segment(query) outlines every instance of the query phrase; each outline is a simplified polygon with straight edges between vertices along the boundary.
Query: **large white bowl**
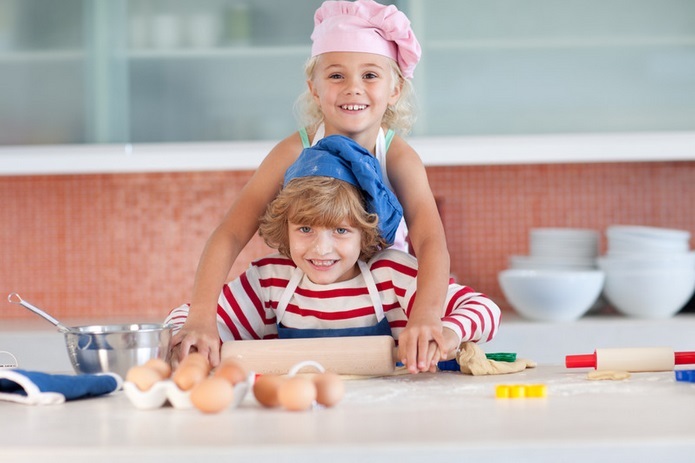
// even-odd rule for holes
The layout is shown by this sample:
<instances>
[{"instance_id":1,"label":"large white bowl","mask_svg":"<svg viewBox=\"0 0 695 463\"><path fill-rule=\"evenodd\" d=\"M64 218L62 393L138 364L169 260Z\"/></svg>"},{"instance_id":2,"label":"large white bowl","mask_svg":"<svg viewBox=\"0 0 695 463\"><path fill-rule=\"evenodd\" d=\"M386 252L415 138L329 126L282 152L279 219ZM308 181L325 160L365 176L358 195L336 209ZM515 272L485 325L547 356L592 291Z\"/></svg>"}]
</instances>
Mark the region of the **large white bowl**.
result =
<instances>
[{"instance_id":1,"label":"large white bowl","mask_svg":"<svg viewBox=\"0 0 695 463\"><path fill-rule=\"evenodd\" d=\"M604 273L600 270L555 270L551 271L518 269L507 269L500 272L498 276L500 285L506 299L513 308L523 317L539 321L570 321L578 319L588 311L597 300L603 287L604 279Z\"/></svg>"},{"instance_id":2,"label":"large white bowl","mask_svg":"<svg viewBox=\"0 0 695 463\"><path fill-rule=\"evenodd\" d=\"M647 319L661 319L671 317L683 308L695 291L695 267L672 267L631 270L607 270L604 288L604 294L609 303L619 312L628 316Z\"/></svg>"}]
</instances>

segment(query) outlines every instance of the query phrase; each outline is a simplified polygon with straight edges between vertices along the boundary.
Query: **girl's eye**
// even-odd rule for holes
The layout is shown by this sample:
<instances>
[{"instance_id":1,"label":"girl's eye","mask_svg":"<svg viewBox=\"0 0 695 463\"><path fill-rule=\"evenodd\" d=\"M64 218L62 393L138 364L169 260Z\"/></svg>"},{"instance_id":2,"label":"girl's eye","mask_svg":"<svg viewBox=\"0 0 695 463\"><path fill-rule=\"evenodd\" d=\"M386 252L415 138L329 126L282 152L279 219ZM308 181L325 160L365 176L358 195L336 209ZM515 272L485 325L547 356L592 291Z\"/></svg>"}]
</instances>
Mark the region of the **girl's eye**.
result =
<instances>
[{"instance_id":1,"label":"girl's eye","mask_svg":"<svg viewBox=\"0 0 695 463\"><path fill-rule=\"evenodd\" d=\"M373 79L378 78L378 76L377 74L372 72L369 72L364 75L365 80L366 79Z\"/></svg>"},{"instance_id":2,"label":"girl's eye","mask_svg":"<svg viewBox=\"0 0 695 463\"><path fill-rule=\"evenodd\" d=\"M335 73L333 74L331 74L327 77L330 79L335 79L335 80L343 78L342 77L342 75Z\"/></svg>"}]
</instances>

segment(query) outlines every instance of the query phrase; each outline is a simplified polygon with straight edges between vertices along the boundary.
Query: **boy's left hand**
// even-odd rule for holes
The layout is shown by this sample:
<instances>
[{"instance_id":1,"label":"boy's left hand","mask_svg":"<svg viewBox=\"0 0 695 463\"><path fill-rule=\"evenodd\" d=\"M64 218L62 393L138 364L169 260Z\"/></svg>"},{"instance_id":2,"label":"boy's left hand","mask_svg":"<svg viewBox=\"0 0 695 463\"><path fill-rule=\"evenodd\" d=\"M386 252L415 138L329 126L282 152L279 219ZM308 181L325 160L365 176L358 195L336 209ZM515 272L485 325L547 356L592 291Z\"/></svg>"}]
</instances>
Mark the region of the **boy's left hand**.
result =
<instances>
[{"instance_id":1,"label":"boy's left hand","mask_svg":"<svg viewBox=\"0 0 695 463\"><path fill-rule=\"evenodd\" d=\"M441 319L437 316L411 314L410 318L404 330L399 336L398 356L400 360L406 367L410 373L427 372L425 371L435 372L437 364L446 351Z\"/></svg>"}]
</instances>

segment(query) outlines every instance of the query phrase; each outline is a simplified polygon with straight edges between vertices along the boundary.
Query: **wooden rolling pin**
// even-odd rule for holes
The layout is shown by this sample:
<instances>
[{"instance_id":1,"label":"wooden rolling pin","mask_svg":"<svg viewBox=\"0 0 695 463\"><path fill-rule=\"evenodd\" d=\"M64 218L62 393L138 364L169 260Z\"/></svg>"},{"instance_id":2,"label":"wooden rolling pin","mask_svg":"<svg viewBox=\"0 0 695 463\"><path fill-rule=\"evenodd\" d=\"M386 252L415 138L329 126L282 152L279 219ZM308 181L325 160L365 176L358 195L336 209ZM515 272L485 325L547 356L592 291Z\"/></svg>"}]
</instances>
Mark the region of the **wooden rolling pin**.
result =
<instances>
[{"instance_id":1,"label":"wooden rolling pin","mask_svg":"<svg viewBox=\"0 0 695 463\"><path fill-rule=\"evenodd\" d=\"M663 347L650 347L646 348L612 348L596 349L594 354L566 355L566 368L594 368L598 370L618 370L632 372L659 371L669 371L674 369L675 365L690 364L695 363L695 352L674 352L673 348Z\"/></svg>"},{"instance_id":2,"label":"wooden rolling pin","mask_svg":"<svg viewBox=\"0 0 695 463\"><path fill-rule=\"evenodd\" d=\"M394 351L395 343L391 336L356 336L352 337L338 337L295 339L254 340L228 341L222 344L221 359L233 358L242 363L251 371L262 374L287 374L290 368L300 362L310 360L318 362L328 371L346 375L362 375L375 376L392 374L395 369Z\"/></svg>"}]
</instances>

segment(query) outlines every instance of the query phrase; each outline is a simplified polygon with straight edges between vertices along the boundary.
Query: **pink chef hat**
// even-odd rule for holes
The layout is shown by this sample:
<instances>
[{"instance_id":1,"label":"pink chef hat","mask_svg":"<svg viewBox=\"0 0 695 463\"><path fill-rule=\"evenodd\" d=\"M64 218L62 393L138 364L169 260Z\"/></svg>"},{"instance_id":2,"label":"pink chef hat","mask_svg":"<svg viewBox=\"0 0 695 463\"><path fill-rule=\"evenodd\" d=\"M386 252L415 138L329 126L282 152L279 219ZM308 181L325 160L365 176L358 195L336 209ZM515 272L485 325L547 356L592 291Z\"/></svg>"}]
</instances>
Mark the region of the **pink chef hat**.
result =
<instances>
[{"instance_id":1,"label":"pink chef hat","mask_svg":"<svg viewBox=\"0 0 695 463\"><path fill-rule=\"evenodd\" d=\"M362 52L378 54L391 58L397 62L405 78L412 78L414 69L421 56L421 48L411 28L409 19L393 5L382 5L372 0L358 0L354 2L348 1L325 1L315 14L314 19L315 26L311 38L313 40L312 57L329 52Z\"/></svg>"}]
</instances>

